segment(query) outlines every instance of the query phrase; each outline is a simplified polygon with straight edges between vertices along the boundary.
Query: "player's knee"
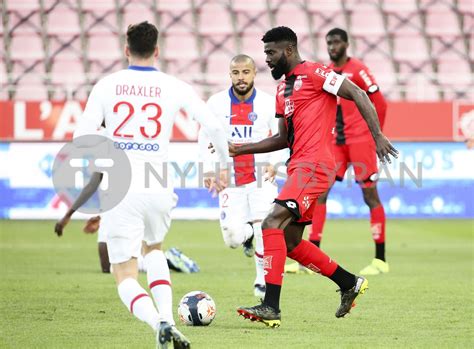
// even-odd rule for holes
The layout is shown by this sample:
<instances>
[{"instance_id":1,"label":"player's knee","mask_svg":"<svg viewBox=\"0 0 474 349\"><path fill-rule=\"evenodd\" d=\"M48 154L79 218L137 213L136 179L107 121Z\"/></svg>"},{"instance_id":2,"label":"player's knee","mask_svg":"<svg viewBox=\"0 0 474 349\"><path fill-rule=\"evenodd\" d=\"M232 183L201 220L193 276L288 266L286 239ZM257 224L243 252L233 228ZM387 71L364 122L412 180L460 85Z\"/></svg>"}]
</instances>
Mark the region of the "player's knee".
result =
<instances>
[{"instance_id":1,"label":"player's knee","mask_svg":"<svg viewBox=\"0 0 474 349\"><path fill-rule=\"evenodd\" d=\"M289 253L300 244L301 240L301 238L293 237L289 237L285 236L285 240L287 249L287 253Z\"/></svg>"},{"instance_id":2,"label":"player's knee","mask_svg":"<svg viewBox=\"0 0 474 349\"><path fill-rule=\"evenodd\" d=\"M232 226L222 227L222 231L225 245L230 248L234 249L242 245L243 241L242 240L242 236L241 232L238 227Z\"/></svg>"},{"instance_id":3,"label":"player's knee","mask_svg":"<svg viewBox=\"0 0 474 349\"><path fill-rule=\"evenodd\" d=\"M319 196L317 200L318 204L326 204L328 195L328 192L325 193Z\"/></svg>"},{"instance_id":4,"label":"player's knee","mask_svg":"<svg viewBox=\"0 0 474 349\"><path fill-rule=\"evenodd\" d=\"M366 204L370 209L372 209L380 205L381 203L377 192L375 188L367 188L362 192L364 193L363 197Z\"/></svg>"},{"instance_id":5,"label":"player's knee","mask_svg":"<svg viewBox=\"0 0 474 349\"><path fill-rule=\"evenodd\" d=\"M284 229L285 225L287 224L292 217L292 214L285 208L275 203L271 210L263 221L262 224L262 229Z\"/></svg>"}]
</instances>

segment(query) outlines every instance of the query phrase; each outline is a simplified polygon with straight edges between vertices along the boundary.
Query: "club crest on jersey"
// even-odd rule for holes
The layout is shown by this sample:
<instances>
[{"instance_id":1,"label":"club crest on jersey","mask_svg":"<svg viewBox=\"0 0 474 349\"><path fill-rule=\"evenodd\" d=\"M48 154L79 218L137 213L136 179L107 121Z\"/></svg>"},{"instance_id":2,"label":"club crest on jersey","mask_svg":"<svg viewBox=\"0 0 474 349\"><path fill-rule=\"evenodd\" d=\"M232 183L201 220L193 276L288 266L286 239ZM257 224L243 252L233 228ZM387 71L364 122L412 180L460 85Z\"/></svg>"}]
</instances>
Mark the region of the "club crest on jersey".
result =
<instances>
[{"instance_id":1,"label":"club crest on jersey","mask_svg":"<svg viewBox=\"0 0 474 349\"><path fill-rule=\"evenodd\" d=\"M297 77L294 83L294 88L296 91L300 90L300 89L302 86L303 85L302 76L297 76Z\"/></svg>"},{"instance_id":2,"label":"club crest on jersey","mask_svg":"<svg viewBox=\"0 0 474 349\"><path fill-rule=\"evenodd\" d=\"M257 120L258 116L255 112L251 112L248 114L248 118L251 122L255 122Z\"/></svg>"}]
</instances>

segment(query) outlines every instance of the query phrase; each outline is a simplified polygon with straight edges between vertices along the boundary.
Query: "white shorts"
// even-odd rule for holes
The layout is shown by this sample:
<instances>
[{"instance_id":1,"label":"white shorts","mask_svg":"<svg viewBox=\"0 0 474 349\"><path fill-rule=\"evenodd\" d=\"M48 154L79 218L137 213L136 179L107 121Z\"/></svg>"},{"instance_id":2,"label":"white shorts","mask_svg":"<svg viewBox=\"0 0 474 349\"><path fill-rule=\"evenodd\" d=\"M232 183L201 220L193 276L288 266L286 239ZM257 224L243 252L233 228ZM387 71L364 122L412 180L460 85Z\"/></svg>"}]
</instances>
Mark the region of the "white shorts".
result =
<instances>
[{"instance_id":1,"label":"white shorts","mask_svg":"<svg viewBox=\"0 0 474 349\"><path fill-rule=\"evenodd\" d=\"M245 234L243 227L246 223L264 219L268 213L271 206L278 193L277 184L266 181L259 186L257 182L253 182L239 187L227 188L219 194L220 220L221 229L224 240L227 246L234 248L243 243Z\"/></svg>"},{"instance_id":2,"label":"white shorts","mask_svg":"<svg viewBox=\"0 0 474 349\"><path fill-rule=\"evenodd\" d=\"M169 230L171 222L171 211L176 205L178 198L176 194L171 192L163 192L161 193L146 194L138 193L130 193L115 207L111 210L103 214L102 218L105 222L107 230L107 244L110 263L115 264L126 262L133 257L138 257L141 253L142 241L149 245L161 243Z\"/></svg>"}]
</instances>

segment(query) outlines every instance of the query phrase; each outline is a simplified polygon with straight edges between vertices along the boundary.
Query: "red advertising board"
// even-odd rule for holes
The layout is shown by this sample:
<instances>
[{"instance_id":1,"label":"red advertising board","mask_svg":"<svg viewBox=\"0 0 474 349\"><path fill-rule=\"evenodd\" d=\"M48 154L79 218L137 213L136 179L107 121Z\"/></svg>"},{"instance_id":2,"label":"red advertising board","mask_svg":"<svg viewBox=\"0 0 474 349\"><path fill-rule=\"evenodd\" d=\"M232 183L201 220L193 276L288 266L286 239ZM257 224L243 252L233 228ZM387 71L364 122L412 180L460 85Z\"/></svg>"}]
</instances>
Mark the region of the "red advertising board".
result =
<instances>
[{"instance_id":1,"label":"red advertising board","mask_svg":"<svg viewBox=\"0 0 474 349\"><path fill-rule=\"evenodd\" d=\"M467 125L467 129L474 127L474 120L467 122L474 118L474 103L468 102L454 101L456 102L425 102L421 103L407 102L389 102L388 111L384 131L389 138L394 141L463 141L467 135L462 131L461 124ZM71 100L63 102L43 101L0 101L0 141L61 141L70 140L77 120L81 115L85 102ZM180 113L176 119L173 132L173 141L197 140L198 127L196 123L188 118L185 113Z\"/></svg>"}]
</instances>

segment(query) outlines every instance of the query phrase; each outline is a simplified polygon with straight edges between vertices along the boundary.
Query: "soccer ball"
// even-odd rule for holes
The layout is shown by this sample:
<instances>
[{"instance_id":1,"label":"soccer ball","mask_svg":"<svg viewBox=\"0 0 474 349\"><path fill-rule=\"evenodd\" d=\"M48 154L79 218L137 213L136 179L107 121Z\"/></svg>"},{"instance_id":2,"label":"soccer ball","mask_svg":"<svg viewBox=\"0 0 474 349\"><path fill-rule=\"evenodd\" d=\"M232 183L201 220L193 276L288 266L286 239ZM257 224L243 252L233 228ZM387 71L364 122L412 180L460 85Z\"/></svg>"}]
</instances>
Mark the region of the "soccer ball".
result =
<instances>
[{"instance_id":1,"label":"soccer ball","mask_svg":"<svg viewBox=\"0 0 474 349\"><path fill-rule=\"evenodd\" d=\"M183 297L180 301L178 308L178 314L180 321L186 325L193 326L207 326L212 322L216 314L216 306L214 300L206 293L202 291L192 291L183 296Z\"/></svg>"}]
</instances>

